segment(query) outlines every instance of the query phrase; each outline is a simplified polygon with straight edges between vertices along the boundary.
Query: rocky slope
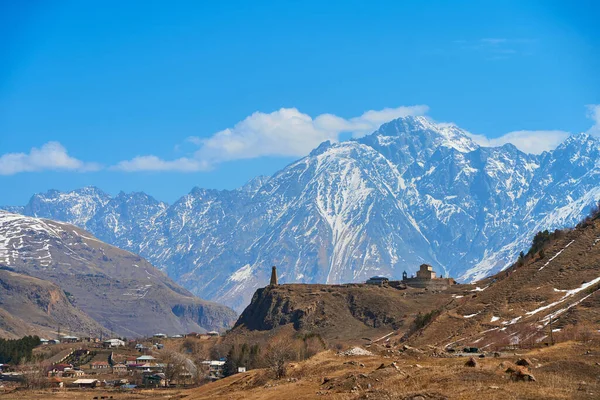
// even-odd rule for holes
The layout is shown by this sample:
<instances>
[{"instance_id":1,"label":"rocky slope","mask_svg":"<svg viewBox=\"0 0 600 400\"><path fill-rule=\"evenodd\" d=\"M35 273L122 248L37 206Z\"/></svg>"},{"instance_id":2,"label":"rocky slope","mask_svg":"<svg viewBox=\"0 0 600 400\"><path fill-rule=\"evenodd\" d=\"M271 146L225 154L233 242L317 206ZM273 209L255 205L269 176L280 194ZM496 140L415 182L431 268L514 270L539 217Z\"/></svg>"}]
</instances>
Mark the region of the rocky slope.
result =
<instances>
[{"instance_id":1,"label":"rocky slope","mask_svg":"<svg viewBox=\"0 0 600 400\"><path fill-rule=\"evenodd\" d=\"M366 337L374 340L382 336L392 334L401 336L409 331L418 313L425 313L444 306L452 300L451 295L452 291L437 292L408 288L400 289L362 284L343 285L293 284L285 284L258 289L254 295L250 304L240 316L234 327L228 334L229 339L241 336L258 338L262 334L271 335L280 329L291 328L296 332L318 334L330 343L338 342L345 343L359 341Z\"/></svg>"},{"instance_id":2,"label":"rocky slope","mask_svg":"<svg viewBox=\"0 0 600 400\"><path fill-rule=\"evenodd\" d=\"M18 273L53 283L69 294L69 301L104 327L121 335L130 336L150 335L157 332L170 334L207 329L223 329L231 325L235 318L235 313L226 307L199 299L170 280L166 275L138 256L101 242L88 233L72 225L0 211L0 265ZM79 331L87 329L88 322L82 317Z\"/></svg>"},{"instance_id":3,"label":"rocky slope","mask_svg":"<svg viewBox=\"0 0 600 400\"><path fill-rule=\"evenodd\" d=\"M44 280L6 270L0 270L0 337L9 338L18 338L28 335L36 334L46 338L56 338L59 327L64 334L88 335L92 332L109 332L86 314L72 304L68 295L59 286Z\"/></svg>"},{"instance_id":4,"label":"rocky slope","mask_svg":"<svg viewBox=\"0 0 600 400\"><path fill-rule=\"evenodd\" d=\"M586 333L595 334L600 328L600 218L580 223L576 229L562 231L545 245L542 253L532 254L503 272L478 282L475 288L470 288L454 295L454 301L425 329L413 341L418 344L428 344L488 347L500 347L512 344L526 345L551 340L551 335L561 340L580 339Z\"/></svg>"},{"instance_id":5,"label":"rocky slope","mask_svg":"<svg viewBox=\"0 0 600 400\"><path fill-rule=\"evenodd\" d=\"M255 289L267 283L271 265L278 264L282 282L325 283L357 282L376 274L400 277L403 271L413 272L420 263L429 263L438 270L464 281L481 279L510 265L521 250L527 249L533 233L541 229L553 229L575 224L600 197L600 143L596 138L583 134L570 137L554 151L536 155L526 154L509 144L494 148L481 147L472 141L468 133L458 127L434 123L423 117L406 117L385 124L372 134L360 139L334 144L325 142L306 157L289 165L269 178L259 177L240 189L219 191L196 188L169 206L142 193L120 194L113 198L93 187L67 193L51 192L35 195L24 208L11 208L27 215L45 217L73 223L92 232L100 239L143 256L193 293L241 309L248 304Z\"/></svg>"}]
</instances>

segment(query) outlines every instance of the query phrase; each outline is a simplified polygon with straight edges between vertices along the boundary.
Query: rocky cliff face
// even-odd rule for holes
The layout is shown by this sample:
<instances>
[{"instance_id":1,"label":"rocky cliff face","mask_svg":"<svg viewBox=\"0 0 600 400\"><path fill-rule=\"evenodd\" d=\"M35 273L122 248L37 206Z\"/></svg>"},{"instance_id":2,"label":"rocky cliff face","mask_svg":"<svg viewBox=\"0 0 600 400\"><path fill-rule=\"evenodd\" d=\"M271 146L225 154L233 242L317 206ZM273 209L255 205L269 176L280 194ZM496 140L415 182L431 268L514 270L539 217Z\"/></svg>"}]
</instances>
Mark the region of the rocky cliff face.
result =
<instances>
[{"instance_id":1,"label":"rocky cliff face","mask_svg":"<svg viewBox=\"0 0 600 400\"><path fill-rule=\"evenodd\" d=\"M221 330L232 325L235 319L235 313L226 307L199 299L173 282L164 274L139 256L106 244L92 236L87 232L68 224L0 211L0 265L17 273L53 283L69 294L69 301L106 329L124 336L136 337L161 332L169 334L208 330ZM189 310L178 314L173 310ZM23 317L17 312L16 317Z\"/></svg>"},{"instance_id":2,"label":"rocky cliff face","mask_svg":"<svg viewBox=\"0 0 600 400\"><path fill-rule=\"evenodd\" d=\"M278 265L281 282L326 283L358 282L377 274L399 278L404 270L411 273L422 263L432 264L438 272L465 281L480 279L510 265L521 250L527 250L533 233L541 229L553 229L576 224L600 197L600 144L596 138L583 134L572 136L555 150L538 155L525 154L510 144L494 148L481 147L474 143L467 132L455 126L438 125L423 117L406 117L383 125L374 133L361 139L338 143L323 143L309 155L289 165L269 178L259 177L240 189L219 191L196 188L170 206L139 193L121 194L113 198L94 188L86 188L68 193L51 192L35 195L23 210L24 214L46 217L74 223L93 232L98 238L143 256L193 293L241 309L247 304L256 289L267 284L271 265Z\"/></svg>"},{"instance_id":3,"label":"rocky cliff face","mask_svg":"<svg viewBox=\"0 0 600 400\"><path fill-rule=\"evenodd\" d=\"M375 336L382 332L388 333L393 331L400 335L409 329L418 312L426 313L446 303L450 297L449 291L435 293L418 289L399 289L369 285L310 285L288 284L265 287L256 291L249 306L241 314L232 331L233 335L247 331L259 332L276 330L281 327L290 326L296 331L318 333L325 339L336 340L353 340Z\"/></svg>"}]
</instances>

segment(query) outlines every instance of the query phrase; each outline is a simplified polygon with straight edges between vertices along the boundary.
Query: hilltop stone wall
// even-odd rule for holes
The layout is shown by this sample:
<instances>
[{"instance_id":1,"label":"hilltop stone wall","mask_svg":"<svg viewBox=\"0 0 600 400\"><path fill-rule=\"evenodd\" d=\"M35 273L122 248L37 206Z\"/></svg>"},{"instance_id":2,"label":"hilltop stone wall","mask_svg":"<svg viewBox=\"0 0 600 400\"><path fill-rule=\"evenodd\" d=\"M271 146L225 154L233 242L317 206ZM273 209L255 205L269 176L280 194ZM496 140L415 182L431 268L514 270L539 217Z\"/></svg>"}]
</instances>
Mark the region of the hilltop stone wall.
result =
<instances>
[{"instance_id":1,"label":"hilltop stone wall","mask_svg":"<svg viewBox=\"0 0 600 400\"><path fill-rule=\"evenodd\" d=\"M455 284L454 279L450 278L422 279L424 278L409 278L401 282L410 287L417 288L425 288L433 290L445 290L450 286Z\"/></svg>"}]
</instances>

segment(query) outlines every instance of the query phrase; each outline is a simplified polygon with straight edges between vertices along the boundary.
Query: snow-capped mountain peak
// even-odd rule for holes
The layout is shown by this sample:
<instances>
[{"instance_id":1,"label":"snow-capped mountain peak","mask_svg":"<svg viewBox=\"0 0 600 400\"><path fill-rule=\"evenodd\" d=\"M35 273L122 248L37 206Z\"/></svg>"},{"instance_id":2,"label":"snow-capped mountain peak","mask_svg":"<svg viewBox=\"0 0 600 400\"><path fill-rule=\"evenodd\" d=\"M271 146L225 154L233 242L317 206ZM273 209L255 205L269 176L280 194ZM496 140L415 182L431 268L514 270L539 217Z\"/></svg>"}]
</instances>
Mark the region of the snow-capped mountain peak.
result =
<instances>
[{"instance_id":1,"label":"snow-capped mountain peak","mask_svg":"<svg viewBox=\"0 0 600 400\"><path fill-rule=\"evenodd\" d=\"M267 283L271 265L277 265L282 282L330 283L360 281L372 275L400 276L403 271L412 272L422 263L432 264L438 272L467 280L484 277L509 265L522 249L526 251L536 230L560 228L577 222L600 197L600 147L596 138L584 134L571 137L553 151L538 155L526 154L509 144L491 148L477 146L465 130L453 125L436 123L425 117L405 117L384 124L375 132L362 138L340 143L324 142L307 156L289 165L268 178L258 177L237 190L215 190L195 188L170 206L143 194L120 194L114 198L92 189L65 193L55 192L34 196L22 212L73 223L90 230L100 239L142 255L188 289L204 298L220 301L239 309L246 305L255 288Z\"/></svg>"}]
</instances>

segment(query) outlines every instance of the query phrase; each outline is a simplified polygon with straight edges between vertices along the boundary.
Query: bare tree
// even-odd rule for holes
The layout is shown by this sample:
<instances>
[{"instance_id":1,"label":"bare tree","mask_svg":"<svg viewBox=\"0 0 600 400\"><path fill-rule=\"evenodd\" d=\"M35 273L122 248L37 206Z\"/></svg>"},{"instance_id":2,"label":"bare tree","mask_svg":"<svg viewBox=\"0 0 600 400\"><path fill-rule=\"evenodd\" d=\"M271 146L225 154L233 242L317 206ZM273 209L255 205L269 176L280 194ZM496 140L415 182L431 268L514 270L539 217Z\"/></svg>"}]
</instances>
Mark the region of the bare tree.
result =
<instances>
[{"instance_id":1,"label":"bare tree","mask_svg":"<svg viewBox=\"0 0 600 400\"><path fill-rule=\"evenodd\" d=\"M268 347L265 355L265 359L269 369L273 372L275 378L280 379L286 376L287 370L287 363L297 357L298 350L292 338L282 337L272 340Z\"/></svg>"},{"instance_id":2,"label":"bare tree","mask_svg":"<svg viewBox=\"0 0 600 400\"><path fill-rule=\"evenodd\" d=\"M48 379L49 363L38 363L32 362L30 363L23 363L19 365L18 370L23 376L23 383L26 388L33 389L38 389L47 387L49 383Z\"/></svg>"},{"instance_id":3,"label":"bare tree","mask_svg":"<svg viewBox=\"0 0 600 400\"><path fill-rule=\"evenodd\" d=\"M182 354L171 350L163 350L160 355L160 359L164 365L163 372L167 381L167 382L178 381L178 384L182 379L182 377L193 377L198 374L196 365L189 359Z\"/></svg>"}]
</instances>

